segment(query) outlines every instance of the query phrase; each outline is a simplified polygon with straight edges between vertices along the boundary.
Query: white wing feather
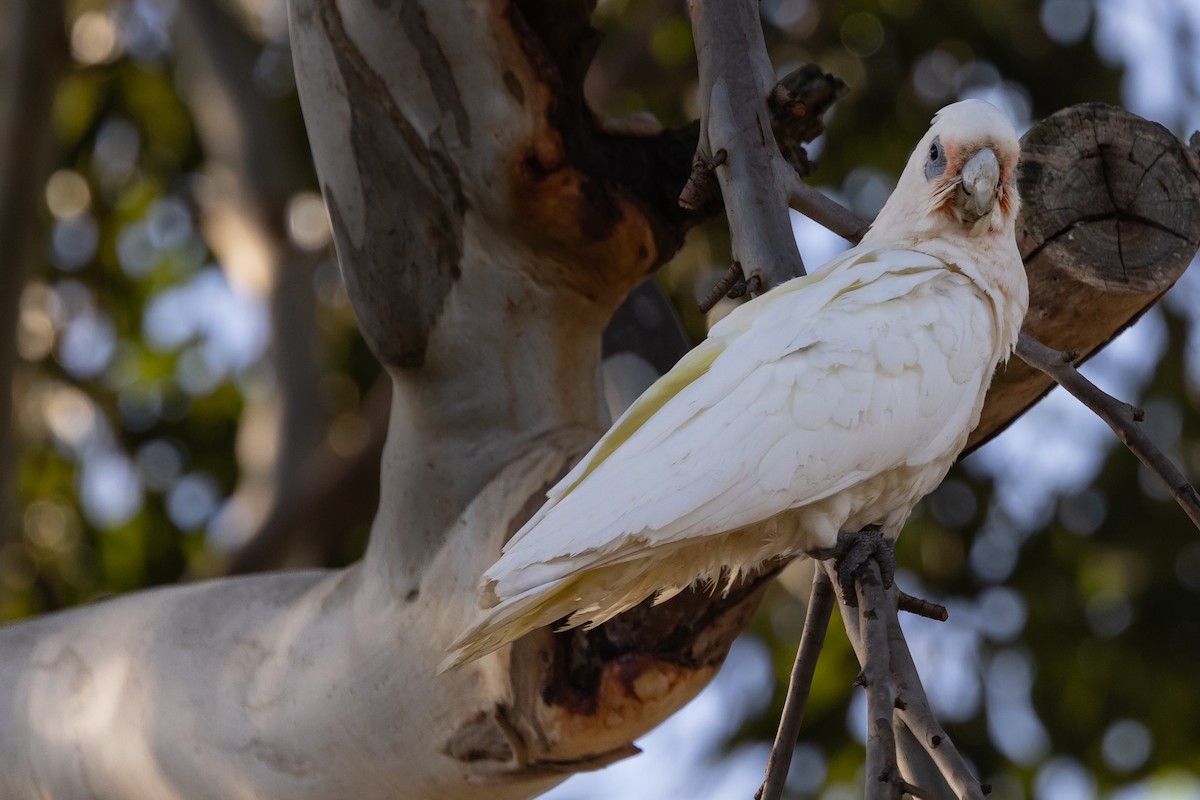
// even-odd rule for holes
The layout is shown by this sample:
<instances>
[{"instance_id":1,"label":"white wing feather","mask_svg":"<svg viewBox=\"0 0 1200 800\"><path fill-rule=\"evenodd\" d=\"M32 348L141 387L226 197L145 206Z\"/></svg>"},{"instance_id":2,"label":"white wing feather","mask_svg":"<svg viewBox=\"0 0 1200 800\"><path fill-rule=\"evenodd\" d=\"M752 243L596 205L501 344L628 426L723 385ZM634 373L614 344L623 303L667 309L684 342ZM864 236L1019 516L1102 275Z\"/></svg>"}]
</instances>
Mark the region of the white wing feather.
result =
<instances>
[{"instance_id":1,"label":"white wing feather","mask_svg":"<svg viewBox=\"0 0 1200 800\"><path fill-rule=\"evenodd\" d=\"M635 403L579 465L548 493L549 503L510 540L502 557L484 576L494 601L521 594L574 572L634 560L651 548L733 530L835 494L885 470L943 455L954 443L945 440L971 428L986 375L994 361L993 338L970 329L993 325L989 307L971 281L930 256L910 251L852 251L822 274L783 285L758 303L744 305L712 329L709 339L691 355L694 363L717 351L708 369L696 375L605 456L605 445L656 399L652 391ZM684 362L666 376L695 367Z\"/></svg>"},{"instance_id":2,"label":"white wing feather","mask_svg":"<svg viewBox=\"0 0 1200 800\"><path fill-rule=\"evenodd\" d=\"M670 596L697 579L717 580L724 568L751 570L769 557L832 546L841 525L862 515L861 524L902 522L914 502L937 485L976 422L990 373L999 356L995 308L973 279L928 254L905 250L859 249L850 249L824 272L785 283L757 302L743 305L715 326L707 339L633 404L585 458L548 493L548 502L508 543L502 556L484 575L483 603L496 607L459 639L446 667L474 658L530 630L571 614L570 624L599 624L651 595ZM789 536L746 543L730 533L795 509L803 513L828 499L834 510L806 516ZM872 478L914 467L890 489ZM706 539L719 534L721 545L705 547Z\"/></svg>"}]
</instances>

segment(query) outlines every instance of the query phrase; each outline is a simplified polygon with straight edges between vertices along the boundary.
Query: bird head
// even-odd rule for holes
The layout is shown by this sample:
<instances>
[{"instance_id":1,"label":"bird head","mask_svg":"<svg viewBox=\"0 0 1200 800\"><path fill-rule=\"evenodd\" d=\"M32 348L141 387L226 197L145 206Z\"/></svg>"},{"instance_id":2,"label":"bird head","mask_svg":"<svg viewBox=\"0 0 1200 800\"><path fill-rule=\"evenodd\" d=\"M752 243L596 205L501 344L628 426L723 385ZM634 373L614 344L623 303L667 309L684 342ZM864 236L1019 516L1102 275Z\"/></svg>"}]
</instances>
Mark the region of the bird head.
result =
<instances>
[{"instance_id":1,"label":"bird head","mask_svg":"<svg viewBox=\"0 0 1200 800\"><path fill-rule=\"evenodd\" d=\"M935 115L931 126L911 156L896 188L876 220L873 229L890 228L893 234L901 231L919 236L942 235L956 230L971 235L1011 232L1019 206L1015 177L1020 146L1012 123L996 108L983 100L965 100L945 107Z\"/></svg>"}]
</instances>

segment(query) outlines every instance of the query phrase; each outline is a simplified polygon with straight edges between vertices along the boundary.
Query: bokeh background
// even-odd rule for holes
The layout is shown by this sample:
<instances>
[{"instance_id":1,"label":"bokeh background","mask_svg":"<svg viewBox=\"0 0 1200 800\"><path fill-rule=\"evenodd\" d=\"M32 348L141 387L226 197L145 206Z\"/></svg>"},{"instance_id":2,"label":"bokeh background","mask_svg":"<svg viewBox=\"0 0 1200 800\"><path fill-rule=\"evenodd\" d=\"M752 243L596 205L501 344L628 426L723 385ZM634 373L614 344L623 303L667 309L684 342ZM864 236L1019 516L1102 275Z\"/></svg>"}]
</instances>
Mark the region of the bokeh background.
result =
<instances>
[{"instance_id":1,"label":"bokeh background","mask_svg":"<svg viewBox=\"0 0 1200 800\"><path fill-rule=\"evenodd\" d=\"M386 415L386 386L357 332L329 243L294 86L283 0L49 0L0 6L0 314L16 341L0 340L0 383L10 382L15 430L0 440L0 620L9 621L137 589L239 571L352 561L360 553L378 489L372 471ZM915 513L897 547L904 588L948 605L950 622L904 621L939 717L1000 799L1200 798L1200 534L1099 420L1058 390L999 438L968 458ZM1020 129L1064 106L1089 100L1121 104L1186 137L1200 126L1200 2L1182 0L763 0L768 44L780 74L811 60L843 78L850 87L810 152L820 163L812 181L865 216L874 216L934 110L958 98L983 97L1006 109ZM749 798L759 783L804 614L808 577L802 564L780 579L715 682L693 704L641 742L647 754L554 789L553 798ZM1083 370L1104 388L1146 408L1146 429L1193 477L1200 474L1200 270L1192 269L1166 298ZM594 21L607 35L587 85L594 107L616 116L649 110L670 126L695 118L695 56L683 4L666 0L601 0ZM849 686L858 668L835 620L817 676L788 791L792 798L861 798L864 698ZM706 328L695 304L728 263L728 237L719 222L697 230L658 278L694 339ZM844 245L827 231L797 217L796 230L806 262L818 265Z\"/></svg>"}]
</instances>

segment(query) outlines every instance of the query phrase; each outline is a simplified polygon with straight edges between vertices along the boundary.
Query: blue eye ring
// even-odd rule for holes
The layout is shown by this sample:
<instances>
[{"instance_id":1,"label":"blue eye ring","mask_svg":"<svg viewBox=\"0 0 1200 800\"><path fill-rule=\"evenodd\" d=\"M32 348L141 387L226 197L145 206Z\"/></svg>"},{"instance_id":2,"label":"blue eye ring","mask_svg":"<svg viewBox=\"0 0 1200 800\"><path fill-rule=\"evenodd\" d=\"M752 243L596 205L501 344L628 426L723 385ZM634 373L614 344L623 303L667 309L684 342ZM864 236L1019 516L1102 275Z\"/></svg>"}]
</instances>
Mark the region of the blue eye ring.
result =
<instances>
[{"instance_id":1,"label":"blue eye ring","mask_svg":"<svg viewBox=\"0 0 1200 800\"><path fill-rule=\"evenodd\" d=\"M947 165L947 161L944 149L940 142L940 137L935 136L930 145L927 159L925 164L924 173L927 180L931 180L936 177L942 175L945 171Z\"/></svg>"}]
</instances>

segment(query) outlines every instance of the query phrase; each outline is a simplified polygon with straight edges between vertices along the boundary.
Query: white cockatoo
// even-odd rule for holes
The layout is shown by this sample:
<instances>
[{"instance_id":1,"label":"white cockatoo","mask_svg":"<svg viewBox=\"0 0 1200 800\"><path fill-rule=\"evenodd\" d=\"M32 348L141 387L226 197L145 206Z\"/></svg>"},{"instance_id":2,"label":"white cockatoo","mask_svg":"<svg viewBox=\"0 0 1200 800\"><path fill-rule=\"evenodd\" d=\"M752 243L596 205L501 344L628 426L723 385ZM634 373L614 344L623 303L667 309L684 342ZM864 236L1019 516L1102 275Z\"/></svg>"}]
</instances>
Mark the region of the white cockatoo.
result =
<instances>
[{"instance_id":1,"label":"white cockatoo","mask_svg":"<svg viewBox=\"0 0 1200 800\"><path fill-rule=\"evenodd\" d=\"M483 617L454 643L447 668L476 658L539 627L567 618L565 626L600 624L651 596L663 601L697 581L717 586L783 558L834 549L839 534L877 526L884 538L893 541L915 504L940 483L977 423L993 371L1013 351L1027 306L1028 289L1013 230L1019 204L1015 183L1019 148L1015 130L1003 114L985 101L969 100L943 107L913 153L895 189L862 241L811 275L792 280L737 308L712 328L709 336L639 398L570 473L549 491L547 503L507 542L502 556L482 577Z\"/></svg>"}]
</instances>

